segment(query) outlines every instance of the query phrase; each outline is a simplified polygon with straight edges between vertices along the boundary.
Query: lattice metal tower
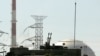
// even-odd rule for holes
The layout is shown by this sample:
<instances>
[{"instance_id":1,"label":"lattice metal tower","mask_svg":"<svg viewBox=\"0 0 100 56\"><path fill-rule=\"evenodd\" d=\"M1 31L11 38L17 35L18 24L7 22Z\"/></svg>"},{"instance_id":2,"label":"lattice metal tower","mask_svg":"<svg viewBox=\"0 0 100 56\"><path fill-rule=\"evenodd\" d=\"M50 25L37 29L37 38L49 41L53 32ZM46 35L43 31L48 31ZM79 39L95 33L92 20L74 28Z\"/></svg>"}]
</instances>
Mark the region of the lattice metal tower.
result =
<instances>
[{"instance_id":1,"label":"lattice metal tower","mask_svg":"<svg viewBox=\"0 0 100 56\"><path fill-rule=\"evenodd\" d=\"M40 45L43 45L43 19L45 19L47 17L45 16L32 15L32 16L35 20L34 29L35 27L35 41L34 45L36 50L39 50L40 49Z\"/></svg>"}]
</instances>

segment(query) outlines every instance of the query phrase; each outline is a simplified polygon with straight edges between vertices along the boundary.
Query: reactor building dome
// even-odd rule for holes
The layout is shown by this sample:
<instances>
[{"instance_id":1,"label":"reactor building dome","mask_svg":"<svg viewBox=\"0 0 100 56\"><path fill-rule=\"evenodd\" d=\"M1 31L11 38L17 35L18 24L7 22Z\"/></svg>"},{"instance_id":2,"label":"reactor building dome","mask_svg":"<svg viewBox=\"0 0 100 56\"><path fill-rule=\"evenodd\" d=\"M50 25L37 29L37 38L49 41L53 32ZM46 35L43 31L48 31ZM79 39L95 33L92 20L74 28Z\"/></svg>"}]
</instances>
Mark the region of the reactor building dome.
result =
<instances>
[{"instance_id":1,"label":"reactor building dome","mask_svg":"<svg viewBox=\"0 0 100 56\"><path fill-rule=\"evenodd\" d=\"M81 56L95 56L95 54L91 48L87 45L84 43L82 42L84 41L77 40L73 41L75 40L62 40L64 41L60 41L56 43L55 44L55 45L67 47L68 49L72 49L76 48L74 49L78 48L76 49L81 49Z\"/></svg>"}]
</instances>

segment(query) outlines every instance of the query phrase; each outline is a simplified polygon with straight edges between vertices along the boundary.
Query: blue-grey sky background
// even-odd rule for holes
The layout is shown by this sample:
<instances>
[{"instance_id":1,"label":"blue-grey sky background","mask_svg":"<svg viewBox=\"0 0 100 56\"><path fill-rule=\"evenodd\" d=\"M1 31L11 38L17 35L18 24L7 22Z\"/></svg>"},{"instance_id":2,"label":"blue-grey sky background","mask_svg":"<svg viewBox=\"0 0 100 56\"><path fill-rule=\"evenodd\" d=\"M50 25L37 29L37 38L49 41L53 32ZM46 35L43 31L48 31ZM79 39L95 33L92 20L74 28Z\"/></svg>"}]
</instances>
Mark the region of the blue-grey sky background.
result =
<instances>
[{"instance_id":1,"label":"blue-grey sky background","mask_svg":"<svg viewBox=\"0 0 100 56\"><path fill-rule=\"evenodd\" d=\"M47 18L43 20L44 25L43 23L44 29L43 27L44 34L43 32L44 38L44 43L46 40L48 32L52 32L53 33L52 38L52 42L54 43L60 40L69 39L73 39L74 31L73 33L74 26L73 28L74 24L74 12L75 4L74 6L75 0L17 0L17 10L16 8L17 12L17 40L18 38L17 42L19 43L25 39L35 35L34 33L34 29L28 29L24 34L23 32L26 27L31 25L35 23L35 20L30 16L33 15L38 15L47 16ZM77 14L76 31L76 39L79 40L83 41L84 42L92 48L96 55L96 56L100 56L100 43L99 45L100 39L100 0L76 0L77 4ZM9 33L9 35L6 35L6 34L1 37L0 38L0 42L3 43L10 44L11 23L11 4L12 4L11 0L0 0L0 21L3 21L0 24L0 29L4 31Z\"/></svg>"}]
</instances>

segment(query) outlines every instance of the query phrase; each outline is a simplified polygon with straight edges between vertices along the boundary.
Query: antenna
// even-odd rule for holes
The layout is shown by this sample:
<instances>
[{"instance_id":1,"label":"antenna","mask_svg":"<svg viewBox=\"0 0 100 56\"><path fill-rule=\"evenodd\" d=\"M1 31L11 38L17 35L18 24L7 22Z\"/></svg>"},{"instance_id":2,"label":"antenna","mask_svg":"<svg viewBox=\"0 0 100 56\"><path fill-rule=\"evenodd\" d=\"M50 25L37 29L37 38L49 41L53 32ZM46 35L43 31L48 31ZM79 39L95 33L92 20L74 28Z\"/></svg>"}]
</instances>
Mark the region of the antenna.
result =
<instances>
[{"instance_id":1,"label":"antenna","mask_svg":"<svg viewBox=\"0 0 100 56\"><path fill-rule=\"evenodd\" d=\"M75 43L76 37L76 4L77 4L75 0L75 11L74 22L74 49L75 47L76 41Z\"/></svg>"}]
</instances>

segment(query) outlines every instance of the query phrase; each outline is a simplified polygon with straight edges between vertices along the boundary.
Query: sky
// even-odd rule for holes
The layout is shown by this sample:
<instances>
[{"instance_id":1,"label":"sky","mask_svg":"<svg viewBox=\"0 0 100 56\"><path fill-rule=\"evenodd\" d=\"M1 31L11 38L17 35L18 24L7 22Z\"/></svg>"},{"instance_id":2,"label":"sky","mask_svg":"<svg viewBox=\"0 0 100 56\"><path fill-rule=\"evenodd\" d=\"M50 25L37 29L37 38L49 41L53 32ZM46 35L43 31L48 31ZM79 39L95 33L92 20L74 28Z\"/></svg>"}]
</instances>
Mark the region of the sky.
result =
<instances>
[{"instance_id":1,"label":"sky","mask_svg":"<svg viewBox=\"0 0 100 56\"><path fill-rule=\"evenodd\" d=\"M25 28L35 23L34 17L33 19L31 16L32 15L39 15L46 16L48 17L43 20L43 28L44 26L43 30L44 42L45 42L48 35L48 32L52 32L52 42L54 43L61 40L68 39L73 39L74 33L74 16L75 0L17 0L17 6L16 13L17 11L16 17L17 15L17 40L18 38L17 42L19 43L25 39L31 37L35 35L34 33L34 29L29 29L25 31L27 32L23 33L23 32ZM100 0L76 0L77 4L76 27L76 39L79 40L83 41L85 43L92 48L93 51L95 52L96 56L100 56L100 46L99 42L100 38ZM0 36L0 41L1 43L10 44L11 32L11 4L12 4L11 0L0 0L0 30L1 30L10 34L6 35L8 34L4 34L1 38Z\"/></svg>"}]
</instances>

